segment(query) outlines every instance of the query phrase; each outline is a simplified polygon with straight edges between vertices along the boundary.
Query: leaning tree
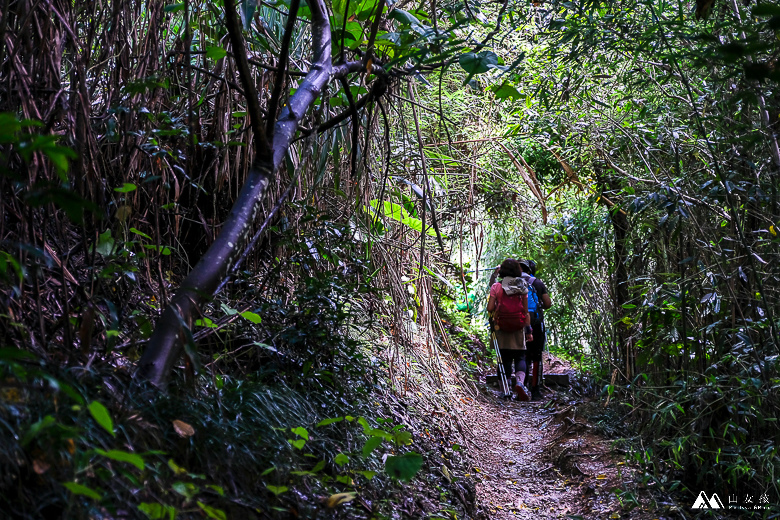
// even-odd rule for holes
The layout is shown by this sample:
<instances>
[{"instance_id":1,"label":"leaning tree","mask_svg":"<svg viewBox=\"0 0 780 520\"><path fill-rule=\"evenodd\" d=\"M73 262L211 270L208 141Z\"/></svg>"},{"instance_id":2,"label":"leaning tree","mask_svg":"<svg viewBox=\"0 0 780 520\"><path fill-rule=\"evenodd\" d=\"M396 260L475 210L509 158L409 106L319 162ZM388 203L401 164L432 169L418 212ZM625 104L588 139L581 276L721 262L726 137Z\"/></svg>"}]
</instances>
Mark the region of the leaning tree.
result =
<instances>
[{"instance_id":1,"label":"leaning tree","mask_svg":"<svg viewBox=\"0 0 780 520\"><path fill-rule=\"evenodd\" d=\"M254 145L252 167L218 236L186 277L157 322L154 331L139 363L137 377L163 388L172 369L181 355L182 347L200 303L210 298L236 263L267 187L273 182L298 134L321 133L340 124L350 122L352 127L352 166L354 170L361 114L373 103L378 103L395 82L445 69L457 63L471 76L499 67L496 55L485 47L499 34L510 4L505 0L496 8L497 22L485 25L491 32L474 30L473 24L486 18L471 4L431 2L430 11L401 9L402 2L389 7L381 0L335 0L331 6L332 16L323 0L312 0L302 7L299 0L290 0L276 67L264 67L274 72L274 80L269 89L258 89L254 67L261 65L250 58L234 0L225 0L224 18L253 133ZM337 83L348 101L348 108L321 123L301 129L301 122L308 117L317 98L331 84ZM290 49L292 43L310 38L311 64L304 73L291 70ZM366 93L356 100L349 85L354 82L366 84ZM252 2L247 1L241 6L246 28L253 14ZM276 200L266 222L271 219L289 194L289 189Z\"/></svg>"}]
</instances>

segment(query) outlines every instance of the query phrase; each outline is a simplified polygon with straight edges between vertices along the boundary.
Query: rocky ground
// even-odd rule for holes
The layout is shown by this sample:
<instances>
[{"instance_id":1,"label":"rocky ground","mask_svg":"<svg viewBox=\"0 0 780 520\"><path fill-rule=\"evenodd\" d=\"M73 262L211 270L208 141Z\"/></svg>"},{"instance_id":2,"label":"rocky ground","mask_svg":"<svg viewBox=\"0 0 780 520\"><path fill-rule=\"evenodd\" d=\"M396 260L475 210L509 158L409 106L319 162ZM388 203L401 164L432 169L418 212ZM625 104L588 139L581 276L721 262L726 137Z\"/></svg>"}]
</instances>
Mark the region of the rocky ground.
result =
<instances>
[{"instance_id":1,"label":"rocky ground","mask_svg":"<svg viewBox=\"0 0 780 520\"><path fill-rule=\"evenodd\" d=\"M481 398L473 401L463 418L474 434L470 451L475 463L471 477L476 481L479 516L498 520L523 518L643 519L678 518L673 510L661 511L649 506L651 502L648 492L636 492L636 469L626 466L624 455L614 445L614 441L596 433L580 411L596 403L565 389L545 389L543 400L536 402L520 402L501 399L499 393L486 386ZM575 373L568 364L545 353L548 371ZM633 490L630 495L623 494L628 490Z\"/></svg>"}]
</instances>

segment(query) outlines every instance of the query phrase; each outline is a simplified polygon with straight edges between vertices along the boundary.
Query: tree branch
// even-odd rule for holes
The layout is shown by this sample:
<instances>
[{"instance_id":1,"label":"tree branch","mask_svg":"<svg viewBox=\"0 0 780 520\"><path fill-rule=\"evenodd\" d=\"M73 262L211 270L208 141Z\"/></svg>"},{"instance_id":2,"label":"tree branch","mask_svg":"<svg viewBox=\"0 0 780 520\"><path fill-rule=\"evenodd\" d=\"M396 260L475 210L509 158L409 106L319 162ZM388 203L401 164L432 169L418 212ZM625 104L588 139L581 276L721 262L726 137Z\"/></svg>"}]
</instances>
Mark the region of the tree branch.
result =
<instances>
[{"instance_id":1,"label":"tree branch","mask_svg":"<svg viewBox=\"0 0 780 520\"><path fill-rule=\"evenodd\" d=\"M324 0L308 0L312 16L312 34L313 66L280 115L274 129L272 146L268 147L259 109L259 102L250 74L233 0L226 0L226 17L234 46L240 78L246 90L248 103L254 107L250 112L258 146L258 153L235 203L217 238L186 278L159 319L148 345L139 363L137 377L165 389L171 371L181 354L183 336L187 335L201 298L209 298L227 273L229 266L237 255L257 212L268 184L282 163L302 117L329 81L332 67L330 29Z\"/></svg>"},{"instance_id":2,"label":"tree branch","mask_svg":"<svg viewBox=\"0 0 780 520\"><path fill-rule=\"evenodd\" d=\"M285 73L287 69L287 64L289 56L289 51L290 43L295 26L300 0L292 0L290 6L290 13L287 20L278 62L278 70L271 97L267 109L268 117L266 131L269 136L273 136L273 126L272 122L276 114L277 109L282 90L286 82Z\"/></svg>"},{"instance_id":3,"label":"tree branch","mask_svg":"<svg viewBox=\"0 0 780 520\"><path fill-rule=\"evenodd\" d=\"M258 157L268 157L270 153L266 132L263 126L263 120L257 90L249 67L244 39L241 30L241 25L237 17L234 0L225 0L225 21L231 42L240 81L243 85L251 124L255 140L255 150ZM273 117L273 114L269 113L269 117Z\"/></svg>"}]
</instances>

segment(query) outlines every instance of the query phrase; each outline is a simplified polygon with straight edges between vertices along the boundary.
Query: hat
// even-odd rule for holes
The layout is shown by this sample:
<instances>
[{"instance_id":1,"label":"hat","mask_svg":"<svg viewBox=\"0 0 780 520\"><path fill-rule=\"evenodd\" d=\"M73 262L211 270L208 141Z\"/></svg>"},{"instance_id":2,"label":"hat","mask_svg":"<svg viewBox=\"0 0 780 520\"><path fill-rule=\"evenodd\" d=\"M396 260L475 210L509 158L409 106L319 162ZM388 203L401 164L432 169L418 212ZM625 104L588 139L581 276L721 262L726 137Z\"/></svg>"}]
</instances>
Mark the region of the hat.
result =
<instances>
[{"instance_id":1,"label":"hat","mask_svg":"<svg viewBox=\"0 0 780 520\"><path fill-rule=\"evenodd\" d=\"M505 294L509 295L520 294L527 294L528 290L527 283L520 277L503 277L501 284Z\"/></svg>"},{"instance_id":2,"label":"hat","mask_svg":"<svg viewBox=\"0 0 780 520\"><path fill-rule=\"evenodd\" d=\"M529 272L531 272L531 268L530 261L526 259L521 259L517 262L522 266L523 266L527 268Z\"/></svg>"}]
</instances>

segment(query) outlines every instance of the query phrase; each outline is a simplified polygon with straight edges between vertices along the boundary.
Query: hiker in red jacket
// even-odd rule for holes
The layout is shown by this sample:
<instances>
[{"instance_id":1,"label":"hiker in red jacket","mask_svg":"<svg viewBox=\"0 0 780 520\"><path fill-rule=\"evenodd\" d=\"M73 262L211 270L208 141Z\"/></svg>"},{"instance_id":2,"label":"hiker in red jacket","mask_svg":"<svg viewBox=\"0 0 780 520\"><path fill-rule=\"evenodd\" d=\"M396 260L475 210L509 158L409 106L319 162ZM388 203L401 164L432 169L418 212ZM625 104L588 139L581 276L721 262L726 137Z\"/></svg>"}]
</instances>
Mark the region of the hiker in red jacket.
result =
<instances>
[{"instance_id":1,"label":"hiker in red jacket","mask_svg":"<svg viewBox=\"0 0 780 520\"><path fill-rule=\"evenodd\" d=\"M529 286L529 292L535 292L538 302L538 307L530 318L533 332L532 339L527 343L526 358L527 364L532 366L532 371L527 381L530 388L533 400L541 400L540 379L540 364L542 360L542 354L546 340L546 336L543 319L543 310L551 307L552 302L545 284L539 279L535 277L536 271L536 263L532 260L519 260L519 264L523 272L522 277ZM534 298L529 293L528 298Z\"/></svg>"},{"instance_id":2,"label":"hiker in red jacket","mask_svg":"<svg viewBox=\"0 0 780 520\"><path fill-rule=\"evenodd\" d=\"M532 341L530 322L527 304L527 284L521 278L522 270L518 261L513 259L506 259L499 268L498 275L502 280L492 284L487 309L489 313L493 313L494 333L497 341L500 355L504 368L504 372L509 379L513 373L516 377L514 389L519 400L526 401L530 399L530 394L523 383L526 377L526 341ZM507 314L506 309L517 310L517 316ZM519 299L519 303L509 299Z\"/></svg>"}]
</instances>

